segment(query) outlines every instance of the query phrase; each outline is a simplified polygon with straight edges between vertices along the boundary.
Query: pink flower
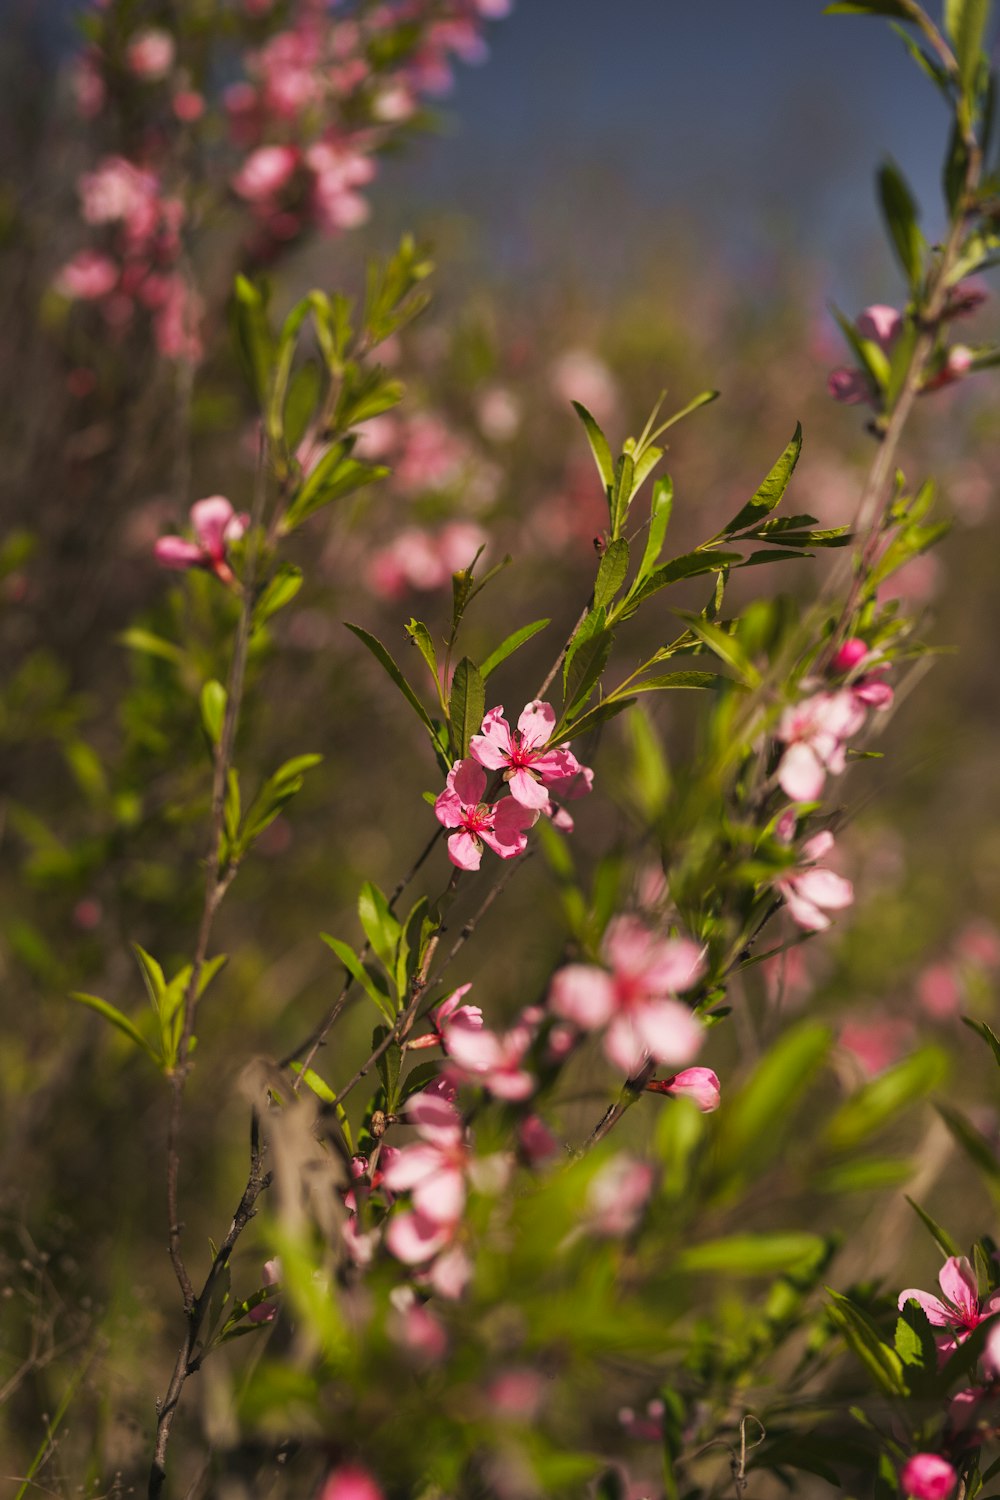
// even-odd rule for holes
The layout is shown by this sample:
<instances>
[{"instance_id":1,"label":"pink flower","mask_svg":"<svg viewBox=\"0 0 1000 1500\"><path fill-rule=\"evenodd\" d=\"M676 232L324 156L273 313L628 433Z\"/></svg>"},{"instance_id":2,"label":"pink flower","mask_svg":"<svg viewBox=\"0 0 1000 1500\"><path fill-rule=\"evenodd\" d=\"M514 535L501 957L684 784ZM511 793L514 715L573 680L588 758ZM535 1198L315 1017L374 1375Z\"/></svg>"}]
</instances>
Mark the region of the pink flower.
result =
<instances>
[{"instance_id":1,"label":"pink flower","mask_svg":"<svg viewBox=\"0 0 1000 1500\"><path fill-rule=\"evenodd\" d=\"M429 1018L433 1028L432 1032L410 1040L407 1044L408 1050L417 1050L444 1044L443 1026L446 1021L460 1019L464 1025L470 1028L483 1028L483 1018L481 1008L474 1005L465 1005L460 1003L471 988L471 984L467 983L454 991L434 1009Z\"/></svg>"},{"instance_id":2,"label":"pink flower","mask_svg":"<svg viewBox=\"0 0 1000 1500\"><path fill-rule=\"evenodd\" d=\"M598 1233L611 1237L620 1237L632 1232L637 1226L654 1185L655 1175L653 1167L630 1156L622 1154L611 1159L595 1175L589 1184L586 1201L590 1228Z\"/></svg>"},{"instance_id":3,"label":"pink flower","mask_svg":"<svg viewBox=\"0 0 1000 1500\"><path fill-rule=\"evenodd\" d=\"M655 937L637 918L626 916L617 918L607 930L602 953L612 972L593 965L573 964L556 972L548 998L553 1011L584 1030L605 1028L604 1049L610 1060L633 1077L649 1055L658 1063L687 1064L698 1053L705 1031L688 1007L672 997L691 988L705 970L701 950L688 939Z\"/></svg>"},{"instance_id":4,"label":"pink flower","mask_svg":"<svg viewBox=\"0 0 1000 1500\"><path fill-rule=\"evenodd\" d=\"M172 67L175 55L175 44L172 36L162 29L150 28L136 34L126 47L126 64L133 75L146 81L155 81L164 78Z\"/></svg>"},{"instance_id":5,"label":"pink flower","mask_svg":"<svg viewBox=\"0 0 1000 1500\"><path fill-rule=\"evenodd\" d=\"M230 501L222 496L212 496L195 503L191 508L190 517L197 541L192 543L174 535L158 538L154 550L155 558L162 566L173 569L186 569L194 566L209 568L223 583L232 584L236 581L226 559L226 545L243 537L249 524L249 516L235 513Z\"/></svg>"},{"instance_id":6,"label":"pink flower","mask_svg":"<svg viewBox=\"0 0 1000 1500\"><path fill-rule=\"evenodd\" d=\"M637 1415L632 1408L624 1407L619 1410L618 1419L624 1430L631 1438L642 1441L662 1442L664 1433L665 1402L657 1398L648 1402L643 1414Z\"/></svg>"},{"instance_id":7,"label":"pink flower","mask_svg":"<svg viewBox=\"0 0 1000 1500\"><path fill-rule=\"evenodd\" d=\"M915 1455L908 1460L900 1472L900 1484L903 1494L917 1500L947 1500L956 1487L958 1478L956 1471L948 1461L938 1454L923 1452Z\"/></svg>"},{"instance_id":8,"label":"pink flower","mask_svg":"<svg viewBox=\"0 0 1000 1500\"><path fill-rule=\"evenodd\" d=\"M481 801L486 789L487 779L485 771L471 759L456 761L448 776L446 788L435 801L435 815L444 827L459 830L447 838L449 857L454 865L466 871L479 870L483 845L487 845L502 858L511 858L524 852L527 846L527 830L537 821L538 811L523 806L511 796L494 805Z\"/></svg>"},{"instance_id":9,"label":"pink flower","mask_svg":"<svg viewBox=\"0 0 1000 1500\"><path fill-rule=\"evenodd\" d=\"M340 1466L328 1475L316 1500L384 1500L384 1493L367 1470L357 1465L349 1464Z\"/></svg>"},{"instance_id":10,"label":"pink flower","mask_svg":"<svg viewBox=\"0 0 1000 1500\"><path fill-rule=\"evenodd\" d=\"M844 909L853 903L853 887L851 881L816 863L833 849L834 837L827 829L806 840L801 849L802 864L774 881L775 887L782 896L793 920L802 928L812 931L826 930L830 924L828 912Z\"/></svg>"},{"instance_id":11,"label":"pink flower","mask_svg":"<svg viewBox=\"0 0 1000 1500\"><path fill-rule=\"evenodd\" d=\"M518 720L517 732L512 731L504 717L502 704L493 708L484 717L480 733L470 739L470 755L482 766L494 771L502 771L513 798L528 809L547 810L549 803L549 784L565 794L573 795L574 786L581 788L577 796L591 789L593 773L579 763L566 744L550 749L546 748L556 723L556 715L550 704L535 699L525 707Z\"/></svg>"},{"instance_id":12,"label":"pink flower","mask_svg":"<svg viewBox=\"0 0 1000 1500\"><path fill-rule=\"evenodd\" d=\"M290 146L262 146L251 153L243 163L239 171L232 179L232 187L237 194L250 202L257 203L275 197L294 175L299 161L298 152Z\"/></svg>"},{"instance_id":13,"label":"pink flower","mask_svg":"<svg viewBox=\"0 0 1000 1500\"><path fill-rule=\"evenodd\" d=\"M871 385L865 373L861 370L844 367L839 367L830 372L827 382L827 392L835 400L843 404L854 405L872 401Z\"/></svg>"},{"instance_id":14,"label":"pink flower","mask_svg":"<svg viewBox=\"0 0 1000 1500\"><path fill-rule=\"evenodd\" d=\"M184 123L194 123L204 115L206 108L206 103L203 95L195 89L182 89L175 94L172 101L172 108L177 119Z\"/></svg>"},{"instance_id":15,"label":"pink flower","mask_svg":"<svg viewBox=\"0 0 1000 1500\"><path fill-rule=\"evenodd\" d=\"M497 1098L513 1101L525 1100L534 1092L535 1080L531 1073L522 1068L521 1064L534 1038L535 1028L523 1022L501 1036L484 1027L480 1013L477 1019L457 1011L442 1022L442 1036L447 1053L469 1080L480 1085Z\"/></svg>"},{"instance_id":16,"label":"pink flower","mask_svg":"<svg viewBox=\"0 0 1000 1500\"><path fill-rule=\"evenodd\" d=\"M939 1351L944 1355L952 1353L983 1320L1000 1311L1000 1290L992 1292L981 1303L975 1274L967 1257L948 1257L939 1275L939 1284L946 1300L910 1287L899 1294L898 1307L902 1311L909 1300L915 1300L922 1308L932 1326L949 1331L935 1336Z\"/></svg>"},{"instance_id":17,"label":"pink flower","mask_svg":"<svg viewBox=\"0 0 1000 1500\"><path fill-rule=\"evenodd\" d=\"M853 1057L866 1077L873 1078L883 1072L900 1058L912 1039L911 1030L905 1022L890 1017L844 1022L838 1038L839 1045Z\"/></svg>"},{"instance_id":18,"label":"pink flower","mask_svg":"<svg viewBox=\"0 0 1000 1500\"><path fill-rule=\"evenodd\" d=\"M929 965L919 976L917 982L917 997L926 1014L939 1021L958 1014L962 1005L962 990L957 976L951 965L944 963Z\"/></svg>"},{"instance_id":19,"label":"pink flower","mask_svg":"<svg viewBox=\"0 0 1000 1500\"><path fill-rule=\"evenodd\" d=\"M450 1232L461 1218L466 1196L465 1179L469 1158L464 1121L450 1100L440 1094L424 1091L410 1097L403 1111L421 1139L418 1143L402 1147L383 1171L383 1182L393 1191L410 1191L414 1208L427 1225ZM392 1252L409 1263L418 1262L403 1254L387 1239ZM390 1222L389 1235L404 1216L398 1216ZM418 1259L429 1259L430 1255L421 1255Z\"/></svg>"},{"instance_id":20,"label":"pink flower","mask_svg":"<svg viewBox=\"0 0 1000 1500\"><path fill-rule=\"evenodd\" d=\"M842 689L834 693L820 692L785 710L776 730L776 738L787 745L777 770L778 783L792 801L815 801L822 793L827 774L840 774L846 764L845 741L862 727L865 716L864 709L849 690Z\"/></svg>"},{"instance_id":21,"label":"pink flower","mask_svg":"<svg viewBox=\"0 0 1000 1500\"><path fill-rule=\"evenodd\" d=\"M884 354L889 355L902 326L902 315L893 307L875 304L865 309L856 319L855 326L861 338L875 343ZM828 393L843 404L858 404L864 402L874 405L878 404L877 394L865 370L841 367L830 373L827 387Z\"/></svg>"},{"instance_id":22,"label":"pink flower","mask_svg":"<svg viewBox=\"0 0 1000 1500\"><path fill-rule=\"evenodd\" d=\"M713 1070L701 1067L693 1067L681 1071L669 1078L662 1080L652 1080L646 1084L646 1091L677 1097L690 1098L701 1112L712 1112L719 1107L721 1096L719 1079Z\"/></svg>"},{"instance_id":23,"label":"pink flower","mask_svg":"<svg viewBox=\"0 0 1000 1500\"><path fill-rule=\"evenodd\" d=\"M92 250L82 250L63 266L57 276L55 283L56 290L68 298L84 300L95 300L104 297L119 284L119 268L109 256Z\"/></svg>"},{"instance_id":24,"label":"pink flower","mask_svg":"<svg viewBox=\"0 0 1000 1500\"><path fill-rule=\"evenodd\" d=\"M533 1167L538 1166L560 1154L560 1146L555 1137L538 1115L533 1114L521 1119L518 1128L518 1140L520 1148L527 1165Z\"/></svg>"},{"instance_id":25,"label":"pink flower","mask_svg":"<svg viewBox=\"0 0 1000 1500\"><path fill-rule=\"evenodd\" d=\"M931 392L954 383L970 372L975 358L971 349L963 345L953 345L948 349L942 364L936 372L925 380L921 388L921 393Z\"/></svg>"},{"instance_id":26,"label":"pink flower","mask_svg":"<svg viewBox=\"0 0 1000 1500\"><path fill-rule=\"evenodd\" d=\"M845 675L854 670L868 655L868 648L864 640L856 637L850 637L844 641L838 649L830 664L831 670L835 675Z\"/></svg>"}]
</instances>

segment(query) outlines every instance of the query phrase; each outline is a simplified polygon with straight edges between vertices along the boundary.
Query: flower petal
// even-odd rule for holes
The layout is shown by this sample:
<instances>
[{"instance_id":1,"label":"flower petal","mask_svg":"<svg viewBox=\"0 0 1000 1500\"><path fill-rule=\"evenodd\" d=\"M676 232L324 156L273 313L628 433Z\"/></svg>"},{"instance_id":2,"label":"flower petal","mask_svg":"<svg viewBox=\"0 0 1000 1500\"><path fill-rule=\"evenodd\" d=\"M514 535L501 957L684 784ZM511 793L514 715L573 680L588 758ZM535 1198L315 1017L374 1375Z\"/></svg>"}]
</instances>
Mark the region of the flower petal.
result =
<instances>
[{"instance_id":1,"label":"flower petal","mask_svg":"<svg viewBox=\"0 0 1000 1500\"><path fill-rule=\"evenodd\" d=\"M582 1029L591 1030L605 1024L614 1012L615 990L612 978L606 971L593 965L573 964L558 970L552 980L548 998L551 1009L558 1015L573 1022Z\"/></svg>"}]
</instances>

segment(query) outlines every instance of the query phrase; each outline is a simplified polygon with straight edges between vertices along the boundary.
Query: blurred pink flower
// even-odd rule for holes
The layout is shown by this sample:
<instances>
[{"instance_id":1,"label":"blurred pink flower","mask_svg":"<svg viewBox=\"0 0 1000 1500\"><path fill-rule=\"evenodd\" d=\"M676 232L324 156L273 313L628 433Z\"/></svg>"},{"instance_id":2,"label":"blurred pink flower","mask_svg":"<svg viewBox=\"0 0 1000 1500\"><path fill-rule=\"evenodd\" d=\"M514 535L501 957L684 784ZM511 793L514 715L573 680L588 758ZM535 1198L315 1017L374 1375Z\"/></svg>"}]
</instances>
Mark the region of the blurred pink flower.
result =
<instances>
[{"instance_id":1,"label":"blurred pink flower","mask_svg":"<svg viewBox=\"0 0 1000 1500\"><path fill-rule=\"evenodd\" d=\"M274 198L291 179L299 165L299 156L295 147L271 145L259 147L248 156L232 180L232 187L237 194L250 202L257 203Z\"/></svg>"},{"instance_id":2,"label":"blurred pink flower","mask_svg":"<svg viewBox=\"0 0 1000 1500\"><path fill-rule=\"evenodd\" d=\"M801 863L775 880L774 885L782 897L793 920L802 928L812 931L823 931L830 926L829 912L845 909L854 902L853 888L850 881L817 863L831 852L834 846L834 836L827 829L814 835L803 844L800 853Z\"/></svg>"},{"instance_id":3,"label":"blurred pink flower","mask_svg":"<svg viewBox=\"0 0 1000 1500\"><path fill-rule=\"evenodd\" d=\"M249 525L249 515L235 513L229 500L223 496L212 496L197 502L191 507L190 518L197 542L189 542L177 536L163 536L156 541L154 551L156 559L162 566L173 569L204 567L213 571L220 580L231 585L236 581L227 561L226 553L228 544L241 538Z\"/></svg>"},{"instance_id":4,"label":"blurred pink flower","mask_svg":"<svg viewBox=\"0 0 1000 1500\"><path fill-rule=\"evenodd\" d=\"M863 708L848 690L842 689L836 692L820 692L785 710L775 732L776 738L787 746L778 767L777 778L782 790L795 802L815 801L821 796L827 775L842 773L846 762L845 741L862 727L865 716Z\"/></svg>"},{"instance_id":5,"label":"blurred pink flower","mask_svg":"<svg viewBox=\"0 0 1000 1500\"><path fill-rule=\"evenodd\" d=\"M120 268L109 256L93 250L83 249L61 268L55 280L55 289L64 296L75 299L88 300L101 299L119 284Z\"/></svg>"},{"instance_id":6,"label":"blurred pink flower","mask_svg":"<svg viewBox=\"0 0 1000 1500\"><path fill-rule=\"evenodd\" d=\"M449 858L459 869L479 870L484 843L502 858L511 858L524 852L527 846L527 831L537 820L538 812L521 804L511 796L492 804L483 802L487 781L486 773L474 760L457 760L448 776L446 788L435 801L435 815L444 827L458 830L447 839Z\"/></svg>"},{"instance_id":7,"label":"blurred pink flower","mask_svg":"<svg viewBox=\"0 0 1000 1500\"><path fill-rule=\"evenodd\" d=\"M942 1020L958 1015L962 1005L962 990L958 977L950 964L943 962L927 966L918 976L916 988L918 1001L926 1014L936 1020Z\"/></svg>"},{"instance_id":8,"label":"blurred pink flower","mask_svg":"<svg viewBox=\"0 0 1000 1500\"><path fill-rule=\"evenodd\" d=\"M589 1227L595 1232L610 1237L619 1237L629 1234L637 1227L654 1185L656 1175L652 1166L626 1154L621 1154L614 1157L598 1170L588 1186L586 1204Z\"/></svg>"},{"instance_id":9,"label":"blurred pink flower","mask_svg":"<svg viewBox=\"0 0 1000 1500\"><path fill-rule=\"evenodd\" d=\"M366 1469L354 1464L348 1464L340 1466L328 1475L316 1500L384 1500L383 1491Z\"/></svg>"},{"instance_id":10,"label":"blurred pink flower","mask_svg":"<svg viewBox=\"0 0 1000 1500\"><path fill-rule=\"evenodd\" d=\"M633 916L620 916L609 926L601 952L611 971L588 964L570 964L555 973L548 997L552 1011L584 1030L604 1029L604 1049L609 1059L633 1077L649 1056L659 1063L687 1065L697 1053L703 1041L704 1026L675 996L690 989L704 971L704 956L695 943L683 938L658 938Z\"/></svg>"},{"instance_id":11,"label":"blurred pink flower","mask_svg":"<svg viewBox=\"0 0 1000 1500\"><path fill-rule=\"evenodd\" d=\"M271 1321L277 1316L277 1307L273 1300L266 1300L259 1303L248 1311L247 1316L250 1322L259 1324ZM264 1263L262 1278L262 1288L270 1288L279 1284L281 1270L279 1258L273 1258Z\"/></svg>"},{"instance_id":12,"label":"blurred pink flower","mask_svg":"<svg viewBox=\"0 0 1000 1500\"><path fill-rule=\"evenodd\" d=\"M127 67L133 75L146 81L157 81L166 77L173 65L176 50L174 40L170 33L158 28L150 28L137 33L128 43L125 54Z\"/></svg>"},{"instance_id":13,"label":"blurred pink flower","mask_svg":"<svg viewBox=\"0 0 1000 1500\"><path fill-rule=\"evenodd\" d=\"M841 1027L838 1038L839 1045L852 1056L868 1078L872 1078L883 1072L900 1058L911 1039L911 1031L906 1022L892 1017L876 1017L871 1019L846 1021Z\"/></svg>"}]
</instances>

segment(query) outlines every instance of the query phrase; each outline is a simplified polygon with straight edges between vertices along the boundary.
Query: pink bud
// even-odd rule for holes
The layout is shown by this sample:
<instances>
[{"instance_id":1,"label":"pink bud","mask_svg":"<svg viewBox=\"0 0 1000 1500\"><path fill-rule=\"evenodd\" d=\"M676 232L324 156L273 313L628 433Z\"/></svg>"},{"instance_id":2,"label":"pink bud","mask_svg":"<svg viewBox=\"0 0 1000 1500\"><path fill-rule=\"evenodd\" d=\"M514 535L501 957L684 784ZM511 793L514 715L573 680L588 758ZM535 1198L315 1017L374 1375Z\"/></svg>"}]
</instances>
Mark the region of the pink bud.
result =
<instances>
[{"instance_id":1,"label":"pink bud","mask_svg":"<svg viewBox=\"0 0 1000 1500\"><path fill-rule=\"evenodd\" d=\"M318 1500L384 1500L383 1491L366 1470L356 1465L342 1465L329 1474L318 1497Z\"/></svg>"},{"instance_id":2,"label":"pink bud","mask_svg":"<svg viewBox=\"0 0 1000 1500\"><path fill-rule=\"evenodd\" d=\"M900 1480L903 1492L915 1500L947 1500L957 1486L957 1474L953 1466L940 1455L932 1453L918 1453L908 1460L901 1471Z\"/></svg>"},{"instance_id":3,"label":"pink bud","mask_svg":"<svg viewBox=\"0 0 1000 1500\"><path fill-rule=\"evenodd\" d=\"M851 637L844 641L835 655L831 663L831 671L838 675L845 674L850 671L860 663L868 653L868 647L862 639L855 637Z\"/></svg>"}]
</instances>

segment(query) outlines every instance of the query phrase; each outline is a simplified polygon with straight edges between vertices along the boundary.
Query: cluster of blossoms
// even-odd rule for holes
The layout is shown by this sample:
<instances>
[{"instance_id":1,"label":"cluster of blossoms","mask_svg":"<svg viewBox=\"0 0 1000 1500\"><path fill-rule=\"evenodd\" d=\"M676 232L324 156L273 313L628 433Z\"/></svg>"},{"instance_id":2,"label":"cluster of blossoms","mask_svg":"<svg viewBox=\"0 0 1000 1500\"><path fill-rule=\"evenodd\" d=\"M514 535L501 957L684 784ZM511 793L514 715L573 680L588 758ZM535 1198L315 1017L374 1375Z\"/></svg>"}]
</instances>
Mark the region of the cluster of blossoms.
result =
<instances>
[{"instance_id":1,"label":"cluster of blossoms","mask_svg":"<svg viewBox=\"0 0 1000 1500\"><path fill-rule=\"evenodd\" d=\"M593 784L593 771L579 762L567 744L549 746L557 717L550 703L534 700L523 709L514 731L504 718L502 704L490 710L483 719L480 734L471 737L468 758L456 761L448 775L446 787L435 802L435 814L443 827L456 830L447 839L449 858L460 870L479 870L484 844L504 859L514 857L527 849L527 832L543 813L565 831L572 831L572 820L560 803L588 794ZM498 801L485 801L489 771L498 774L511 795Z\"/></svg>"},{"instance_id":2,"label":"cluster of blossoms","mask_svg":"<svg viewBox=\"0 0 1000 1500\"><path fill-rule=\"evenodd\" d=\"M249 210L255 227L251 255L265 258L309 229L332 235L365 222L370 208L362 192L376 174L375 155L418 111L422 97L444 93L451 85L453 59L476 63L486 57L483 24L508 14L512 0L363 0L332 15L340 0L297 0L280 7L263 0L244 0L243 78L226 88L222 102L231 143L242 159L227 179L232 192ZM57 272L56 289L67 298L97 304L108 326L119 331L133 322L138 308L148 311L158 350L169 358L198 361L200 304L181 272L181 231L188 213L181 198L167 187L187 153L187 135L205 130L213 102L194 85L191 74L210 70L202 36L192 37L142 25L123 37L117 14L78 59L74 78L78 111L89 122L118 105L135 141L126 154L105 158L78 182L83 220L103 237L100 245L82 250ZM106 0L92 0L96 11L108 11Z\"/></svg>"},{"instance_id":3,"label":"cluster of blossoms","mask_svg":"<svg viewBox=\"0 0 1000 1500\"><path fill-rule=\"evenodd\" d=\"M876 304L865 309L855 320L855 330L860 339L872 345L886 360L890 360L904 326L904 316L894 307ZM882 396L867 371L861 368L837 367L829 374L827 392L836 400L847 405L868 404L878 411L882 407ZM930 392L951 384L968 374L973 367L974 353L964 344L953 344L946 349L921 387L923 392ZM965 316L973 312L985 301L986 293L975 287L958 287L953 289L945 311L947 317Z\"/></svg>"},{"instance_id":4,"label":"cluster of blossoms","mask_svg":"<svg viewBox=\"0 0 1000 1500\"><path fill-rule=\"evenodd\" d=\"M859 638L851 637L842 644L831 661L830 672L841 680L839 687L820 689L785 711L777 725L776 738L784 747L775 776L782 791L795 803L814 802L822 796L827 776L844 771L849 740L863 729L869 710L886 711L893 702L893 690L885 680L886 663ZM854 901L851 883L818 862L830 855L834 845L833 834L826 830L810 837L800 849L800 864L774 882L794 921L805 930L821 931L830 925L829 912L843 909ZM780 818L775 832L780 842L792 843L798 818L792 808Z\"/></svg>"}]
</instances>

